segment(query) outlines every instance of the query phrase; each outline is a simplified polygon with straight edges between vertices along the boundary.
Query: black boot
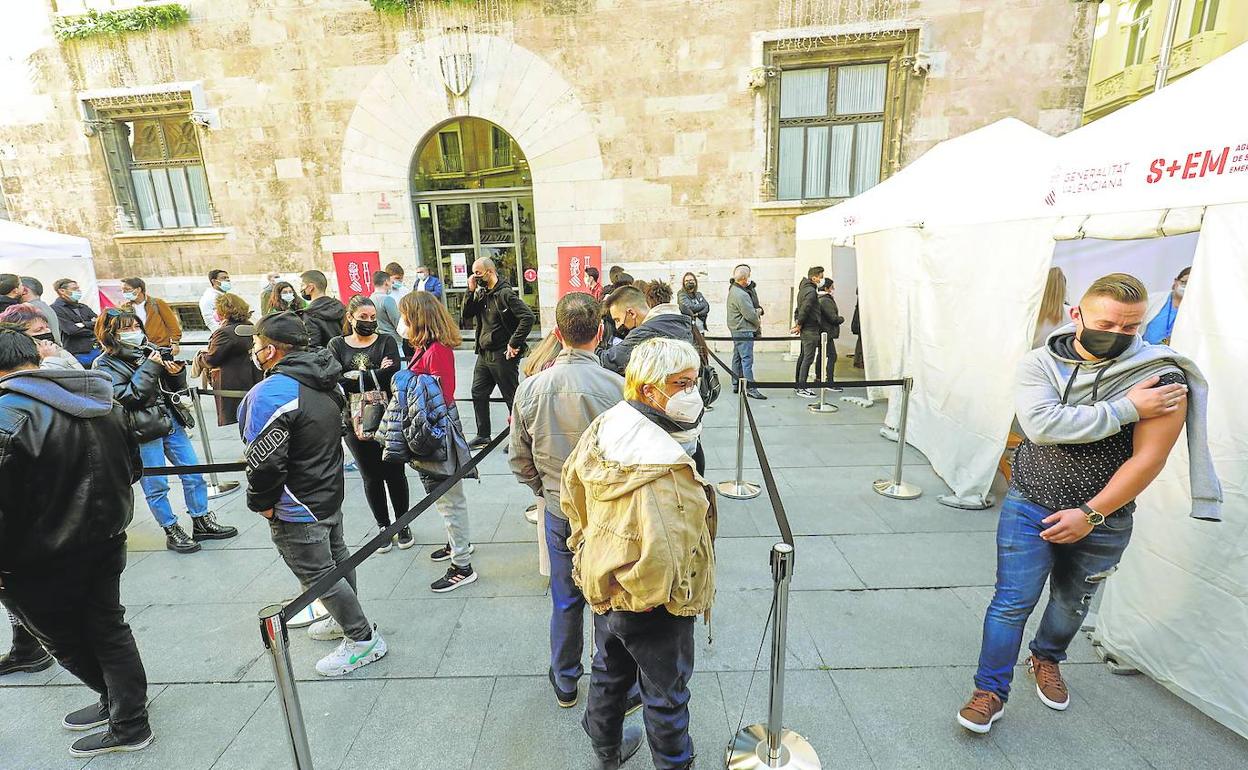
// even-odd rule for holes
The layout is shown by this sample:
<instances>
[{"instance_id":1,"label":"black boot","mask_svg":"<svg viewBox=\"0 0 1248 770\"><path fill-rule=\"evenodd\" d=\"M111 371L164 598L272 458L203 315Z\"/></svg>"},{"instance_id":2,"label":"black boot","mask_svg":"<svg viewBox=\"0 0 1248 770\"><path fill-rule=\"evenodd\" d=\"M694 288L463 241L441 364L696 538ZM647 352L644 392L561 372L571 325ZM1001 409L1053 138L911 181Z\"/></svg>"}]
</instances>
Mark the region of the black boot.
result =
<instances>
[{"instance_id":1,"label":"black boot","mask_svg":"<svg viewBox=\"0 0 1248 770\"><path fill-rule=\"evenodd\" d=\"M12 627L13 636L12 649L5 655L0 657L0 676L19 672L32 673L45 670L54 664L54 659L42 646L39 642L24 626L16 624Z\"/></svg>"},{"instance_id":2,"label":"black boot","mask_svg":"<svg viewBox=\"0 0 1248 770\"><path fill-rule=\"evenodd\" d=\"M196 541L227 539L235 537L238 533L235 527L221 525L217 523L214 512L210 511L201 517L192 517L193 529L192 535Z\"/></svg>"},{"instance_id":3,"label":"black boot","mask_svg":"<svg viewBox=\"0 0 1248 770\"><path fill-rule=\"evenodd\" d=\"M595 762L592 766L593 770L617 770L635 754L641 745L643 737L642 729L636 725L624 725L621 745L604 748L594 747Z\"/></svg>"},{"instance_id":4,"label":"black boot","mask_svg":"<svg viewBox=\"0 0 1248 770\"><path fill-rule=\"evenodd\" d=\"M164 528L166 535L166 545L167 549L180 553L188 554L201 550L201 545L190 538L177 523Z\"/></svg>"}]
</instances>

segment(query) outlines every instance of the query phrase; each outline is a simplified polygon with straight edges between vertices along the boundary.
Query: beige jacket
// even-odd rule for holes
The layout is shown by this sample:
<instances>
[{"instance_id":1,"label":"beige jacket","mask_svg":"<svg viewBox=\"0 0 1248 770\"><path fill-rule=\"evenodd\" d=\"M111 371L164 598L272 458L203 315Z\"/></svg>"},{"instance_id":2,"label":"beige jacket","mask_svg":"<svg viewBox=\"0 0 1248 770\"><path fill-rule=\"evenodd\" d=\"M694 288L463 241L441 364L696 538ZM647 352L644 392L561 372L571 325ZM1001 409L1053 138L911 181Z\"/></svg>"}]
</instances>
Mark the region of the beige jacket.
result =
<instances>
[{"instance_id":1,"label":"beige jacket","mask_svg":"<svg viewBox=\"0 0 1248 770\"><path fill-rule=\"evenodd\" d=\"M667 433L625 402L615 406L592 421L563 467L560 501L570 525L569 549L573 552L573 578L596 613L617 610L639 612L662 606L676 616L693 616L709 612L715 592L714 534L716 513L708 486L696 472L693 459Z\"/></svg>"}]
</instances>

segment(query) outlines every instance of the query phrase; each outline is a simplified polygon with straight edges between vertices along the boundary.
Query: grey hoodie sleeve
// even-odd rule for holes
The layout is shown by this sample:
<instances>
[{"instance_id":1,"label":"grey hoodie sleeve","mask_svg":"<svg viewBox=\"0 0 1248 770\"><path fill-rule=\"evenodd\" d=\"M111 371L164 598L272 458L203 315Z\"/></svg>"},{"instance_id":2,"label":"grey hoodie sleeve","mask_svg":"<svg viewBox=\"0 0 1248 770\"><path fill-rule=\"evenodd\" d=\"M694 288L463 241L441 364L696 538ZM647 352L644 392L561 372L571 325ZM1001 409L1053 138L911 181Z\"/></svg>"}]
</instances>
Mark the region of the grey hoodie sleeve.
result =
<instances>
[{"instance_id":1,"label":"grey hoodie sleeve","mask_svg":"<svg viewBox=\"0 0 1248 770\"><path fill-rule=\"evenodd\" d=\"M1054 382L1054 373L1043 358L1033 353L1024 358L1019 368L1016 391L1016 414L1026 437L1035 444L1042 445L1091 443L1117 434L1124 426L1139 421L1139 415L1133 403L1125 395L1112 401L1103 401L1088 405L1062 405L1061 384Z\"/></svg>"}]
</instances>

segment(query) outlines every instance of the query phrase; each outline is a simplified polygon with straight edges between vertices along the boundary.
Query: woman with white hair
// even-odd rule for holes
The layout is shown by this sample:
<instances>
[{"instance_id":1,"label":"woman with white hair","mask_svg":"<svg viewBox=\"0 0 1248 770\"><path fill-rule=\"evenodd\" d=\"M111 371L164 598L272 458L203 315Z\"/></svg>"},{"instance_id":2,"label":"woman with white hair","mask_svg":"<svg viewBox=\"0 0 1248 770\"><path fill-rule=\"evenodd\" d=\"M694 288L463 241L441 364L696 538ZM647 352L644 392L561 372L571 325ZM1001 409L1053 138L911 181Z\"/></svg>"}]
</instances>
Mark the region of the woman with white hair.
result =
<instances>
[{"instance_id":1,"label":"woman with white hair","mask_svg":"<svg viewBox=\"0 0 1248 770\"><path fill-rule=\"evenodd\" d=\"M573 553L573 576L594 613L595 640L600 659L592 669L588 703L583 724L591 740L599 768L615 768L639 748L640 729L623 727L628 689L640 680L646 730L655 767L663 770L691 767L694 755L689 733L688 682L694 667L694 617L708 614L714 598L714 551L715 513L713 492L697 472L691 454L697 447L704 407L698 392L699 355L688 342L656 337L635 347L625 372L624 400L591 422L564 466L560 502L570 524L569 548Z\"/></svg>"}]
</instances>

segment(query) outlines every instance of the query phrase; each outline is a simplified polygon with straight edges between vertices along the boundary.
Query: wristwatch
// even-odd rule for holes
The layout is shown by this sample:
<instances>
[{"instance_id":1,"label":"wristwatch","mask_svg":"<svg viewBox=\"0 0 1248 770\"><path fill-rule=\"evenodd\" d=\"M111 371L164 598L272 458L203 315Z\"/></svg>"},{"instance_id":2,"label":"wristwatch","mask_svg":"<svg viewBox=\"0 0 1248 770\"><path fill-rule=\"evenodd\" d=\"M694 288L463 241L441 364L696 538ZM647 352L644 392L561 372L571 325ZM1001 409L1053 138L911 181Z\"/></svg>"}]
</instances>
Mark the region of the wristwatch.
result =
<instances>
[{"instance_id":1,"label":"wristwatch","mask_svg":"<svg viewBox=\"0 0 1248 770\"><path fill-rule=\"evenodd\" d=\"M1091 526L1095 527L1105 523L1105 515L1093 509L1086 503L1079 507L1081 511L1085 513L1087 523Z\"/></svg>"}]
</instances>

